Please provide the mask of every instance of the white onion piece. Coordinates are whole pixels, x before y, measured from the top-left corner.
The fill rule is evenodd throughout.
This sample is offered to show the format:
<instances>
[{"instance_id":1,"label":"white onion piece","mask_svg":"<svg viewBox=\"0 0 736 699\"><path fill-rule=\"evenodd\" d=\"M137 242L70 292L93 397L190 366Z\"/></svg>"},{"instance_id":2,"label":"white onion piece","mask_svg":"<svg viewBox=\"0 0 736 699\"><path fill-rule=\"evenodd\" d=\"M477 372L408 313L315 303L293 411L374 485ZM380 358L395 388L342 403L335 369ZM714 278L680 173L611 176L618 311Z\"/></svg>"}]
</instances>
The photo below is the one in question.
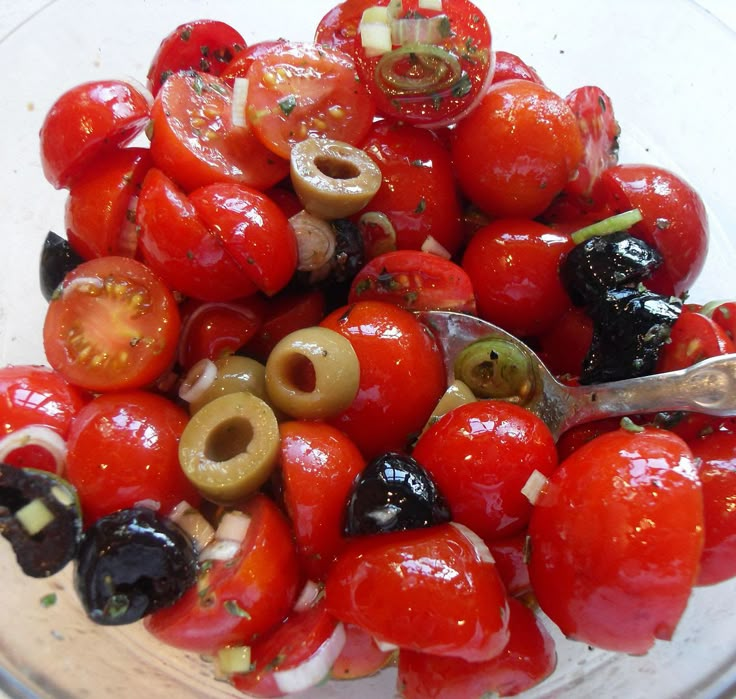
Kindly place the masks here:
<instances>
[{"instance_id":1,"label":"white onion piece","mask_svg":"<svg viewBox=\"0 0 736 699\"><path fill-rule=\"evenodd\" d=\"M457 522L451 522L450 524L456 528L469 542L475 550L479 560L486 563L495 563L495 560L490 550L481 537L466 526Z\"/></svg>"},{"instance_id":2,"label":"white onion piece","mask_svg":"<svg viewBox=\"0 0 736 699\"><path fill-rule=\"evenodd\" d=\"M214 539L215 531L213 527L197 509L192 507L187 501L182 501L175 506L169 515L169 519L179 526L195 543L197 550L201 551Z\"/></svg>"},{"instance_id":3,"label":"white onion piece","mask_svg":"<svg viewBox=\"0 0 736 699\"><path fill-rule=\"evenodd\" d=\"M420 9L438 11L442 12L443 8L442 0L418 0L418 8Z\"/></svg>"},{"instance_id":4,"label":"white onion piece","mask_svg":"<svg viewBox=\"0 0 736 699\"><path fill-rule=\"evenodd\" d=\"M199 560L204 561L209 560L228 561L234 558L240 550L241 544L235 541L229 540L221 540L215 539L203 549L199 555Z\"/></svg>"},{"instance_id":5,"label":"white onion piece","mask_svg":"<svg viewBox=\"0 0 736 699\"><path fill-rule=\"evenodd\" d=\"M232 541L241 544L244 540L251 522L251 517L241 512L234 511L232 512L226 512L222 517L215 533L215 539L222 541Z\"/></svg>"},{"instance_id":6,"label":"white onion piece","mask_svg":"<svg viewBox=\"0 0 736 699\"><path fill-rule=\"evenodd\" d=\"M184 378L178 393L180 398L188 403L191 403L199 400L214 382L217 377L217 367L213 361L208 358L202 358L192 366Z\"/></svg>"},{"instance_id":7,"label":"white onion piece","mask_svg":"<svg viewBox=\"0 0 736 699\"><path fill-rule=\"evenodd\" d=\"M386 22L365 21L361 20L358 30L361 38L361 45L367 57L373 57L380 56L392 50L392 33L390 25Z\"/></svg>"},{"instance_id":8,"label":"white onion piece","mask_svg":"<svg viewBox=\"0 0 736 699\"><path fill-rule=\"evenodd\" d=\"M542 473L535 469L530 475L525 484L520 491L529 501L533 505L535 505L540 493L545 486L548 480Z\"/></svg>"},{"instance_id":9,"label":"white onion piece","mask_svg":"<svg viewBox=\"0 0 736 699\"><path fill-rule=\"evenodd\" d=\"M393 652L399 650L399 646L393 643L387 642L374 637L373 640L379 650L386 653Z\"/></svg>"},{"instance_id":10,"label":"white onion piece","mask_svg":"<svg viewBox=\"0 0 736 699\"><path fill-rule=\"evenodd\" d=\"M327 677L334 663L341 653L346 641L346 636L343 624L339 622L331 635L308 660L293 668L274 672L273 676L279 691L288 694L303 691L319 684Z\"/></svg>"},{"instance_id":11,"label":"white onion piece","mask_svg":"<svg viewBox=\"0 0 736 699\"><path fill-rule=\"evenodd\" d=\"M63 474L66 465L67 447L65 440L55 431L43 425L28 425L13 432L0 439L0 461L4 461L11 452L27 446L36 446L45 449L54 460L57 475Z\"/></svg>"},{"instance_id":12,"label":"white onion piece","mask_svg":"<svg viewBox=\"0 0 736 699\"><path fill-rule=\"evenodd\" d=\"M421 247L421 251L428 253L434 254L445 259L450 260L451 256L450 252L432 236L428 235L425 239Z\"/></svg>"},{"instance_id":13,"label":"white onion piece","mask_svg":"<svg viewBox=\"0 0 736 699\"><path fill-rule=\"evenodd\" d=\"M391 40L394 45L404 46L411 44L428 44L437 45L443 42L446 37L448 18L444 15L439 15L429 18L406 18L394 20L391 25Z\"/></svg>"},{"instance_id":14,"label":"white onion piece","mask_svg":"<svg viewBox=\"0 0 736 699\"><path fill-rule=\"evenodd\" d=\"M154 103L154 97L151 91L142 83L134 77L126 75L118 79L126 83L143 97L147 103L150 110Z\"/></svg>"},{"instance_id":15,"label":"white onion piece","mask_svg":"<svg viewBox=\"0 0 736 699\"><path fill-rule=\"evenodd\" d=\"M231 120L233 125L239 127L247 127L246 114L246 106L248 97L249 83L247 78L239 77L235 77L233 85L233 91L231 107Z\"/></svg>"},{"instance_id":16,"label":"white onion piece","mask_svg":"<svg viewBox=\"0 0 736 699\"><path fill-rule=\"evenodd\" d=\"M305 611L313 606L319 599L322 593L322 587L317 583L309 579L305 584L299 596L294 605L293 610L295 612L300 612Z\"/></svg>"},{"instance_id":17,"label":"white onion piece","mask_svg":"<svg viewBox=\"0 0 736 699\"><path fill-rule=\"evenodd\" d=\"M219 650L216 657L216 676L222 679L227 679L231 674L248 672L251 668L251 646L239 645L241 646L228 646Z\"/></svg>"}]
</instances>

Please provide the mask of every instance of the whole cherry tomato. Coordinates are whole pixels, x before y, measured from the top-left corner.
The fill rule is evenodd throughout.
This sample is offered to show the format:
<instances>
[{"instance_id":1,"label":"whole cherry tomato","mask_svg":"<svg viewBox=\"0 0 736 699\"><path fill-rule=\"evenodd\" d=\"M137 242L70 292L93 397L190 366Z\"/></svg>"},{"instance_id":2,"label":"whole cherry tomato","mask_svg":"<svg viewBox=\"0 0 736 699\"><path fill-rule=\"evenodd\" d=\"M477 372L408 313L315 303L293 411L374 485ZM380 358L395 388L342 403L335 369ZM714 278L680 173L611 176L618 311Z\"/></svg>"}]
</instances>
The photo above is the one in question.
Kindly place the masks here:
<instances>
[{"instance_id":1,"label":"whole cherry tomato","mask_svg":"<svg viewBox=\"0 0 736 699\"><path fill-rule=\"evenodd\" d=\"M593 336L593 322L589 315L581 308L572 306L544 333L538 337L539 344L538 354L549 370L559 377L565 376L573 378L579 377L583 366L583 362L589 350Z\"/></svg>"},{"instance_id":2,"label":"whole cherry tomato","mask_svg":"<svg viewBox=\"0 0 736 699\"><path fill-rule=\"evenodd\" d=\"M535 69L530 66L521 58L515 54L505 51L499 50L495 52L495 66L493 75L492 84L496 84L505 80L520 79L528 80L538 84L545 85Z\"/></svg>"}]
</instances>

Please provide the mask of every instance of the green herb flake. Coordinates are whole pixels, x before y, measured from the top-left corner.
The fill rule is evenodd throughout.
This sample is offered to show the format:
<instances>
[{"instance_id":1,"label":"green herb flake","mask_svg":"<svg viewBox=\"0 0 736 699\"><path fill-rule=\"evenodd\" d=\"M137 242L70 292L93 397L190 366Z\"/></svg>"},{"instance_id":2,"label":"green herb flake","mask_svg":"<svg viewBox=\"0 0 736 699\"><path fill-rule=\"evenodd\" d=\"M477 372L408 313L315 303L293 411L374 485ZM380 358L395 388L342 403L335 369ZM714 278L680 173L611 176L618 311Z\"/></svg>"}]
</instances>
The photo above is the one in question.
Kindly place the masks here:
<instances>
[{"instance_id":1,"label":"green herb flake","mask_svg":"<svg viewBox=\"0 0 736 699\"><path fill-rule=\"evenodd\" d=\"M416 159L411 161L411 166L416 167L424 167L425 163L422 159Z\"/></svg>"},{"instance_id":2,"label":"green herb flake","mask_svg":"<svg viewBox=\"0 0 736 699\"><path fill-rule=\"evenodd\" d=\"M226 600L223 604L224 608L228 614L237 617L249 619L252 618L250 614L240 606L236 600Z\"/></svg>"},{"instance_id":3,"label":"green herb flake","mask_svg":"<svg viewBox=\"0 0 736 699\"><path fill-rule=\"evenodd\" d=\"M440 17L438 28L439 34L442 38L448 38L453 35L452 28L450 20L446 15L442 15L441 19Z\"/></svg>"},{"instance_id":4,"label":"green herb flake","mask_svg":"<svg viewBox=\"0 0 736 699\"><path fill-rule=\"evenodd\" d=\"M422 197L419 201L414 211L414 213L418 214L422 214L426 209L426 200Z\"/></svg>"},{"instance_id":5,"label":"green herb flake","mask_svg":"<svg viewBox=\"0 0 736 699\"><path fill-rule=\"evenodd\" d=\"M457 81L452 87L451 91L453 96L456 98L461 98L469 94L472 88L472 83L467 73L463 73Z\"/></svg>"},{"instance_id":6,"label":"green herb flake","mask_svg":"<svg viewBox=\"0 0 736 699\"><path fill-rule=\"evenodd\" d=\"M356 285L354 290L356 295L359 296L368 291L369 291L372 285L371 281L368 277L364 279L359 281Z\"/></svg>"},{"instance_id":7,"label":"green herb flake","mask_svg":"<svg viewBox=\"0 0 736 699\"><path fill-rule=\"evenodd\" d=\"M191 37L193 29L192 25L187 25L182 31L178 37L183 41L188 41Z\"/></svg>"},{"instance_id":8,"label":"green herb flake","mask_svg":"<svg viewBox=\"0 0 736 699\"><path fill-rule=\"evenodd\" d=\"M194 91L198 96L202 95L205 89L205 85L204 81L201 76L197 73L193 74L192 86Z\"/></svg>"},{"instance_id":9,"label":"green herb flake","mask_svg":"<svg viewBox=\"0 0 736 699\"><path fill-rule=\"evenodd\" d=\"M620 422L621 428L629 432L634 433L639 433L644 432L645 428L635 423L628 417L624 417Z\"/></svg>"},{"instance_id":10,"label":"green herb flake","mask_svg":"<svg viewBox=\"0 0 736 699\"><path fill-rule=\"evenodd\" d=\"M116 619L122 617L128 610L130 605L128 597L125 595L115 594L110 597L104 605L103 614L106 617L110 619Z\"/></svg>"},{"instance_id":11,"label":"green herb flake","mask_svg":"<svg viewBox=\"0 0 736 699\"><path fill-rule=\"evenodd\" d=\"M50 593L45 595L40 599L40 603L42 607L47 608L51 607L55 605L57 601L57 597L56 593Z\"/></svg>"},{"instance_id":12,"label":"green herb flake","mask_svg":"<svg viewBox=\"0 0 736 699\"><path fill-rule=\"evenodd\" d=\"M277 101L279 106L284 115L289 116L296 106L297 102L296 96L294 94L290 94Z\"/></svg>"}]
</instances>

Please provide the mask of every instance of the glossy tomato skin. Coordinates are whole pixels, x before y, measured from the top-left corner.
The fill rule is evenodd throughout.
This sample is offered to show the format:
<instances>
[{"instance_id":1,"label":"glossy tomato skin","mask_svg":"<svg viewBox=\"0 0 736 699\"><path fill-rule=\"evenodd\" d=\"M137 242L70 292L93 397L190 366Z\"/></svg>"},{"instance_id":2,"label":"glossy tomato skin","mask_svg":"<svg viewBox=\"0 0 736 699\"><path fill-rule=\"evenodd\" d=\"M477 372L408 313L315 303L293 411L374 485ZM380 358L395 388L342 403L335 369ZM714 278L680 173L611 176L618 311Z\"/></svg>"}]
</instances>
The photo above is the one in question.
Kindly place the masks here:
<instances>
[{"instance_id":1,"label":"glossy tomato skin","mask_svg":"<svg viewBox=\"0 0 736 699\"><path fill-rule=\"evenodd\" d=\"M168 77L177 72L189 69L214 75L220 75L236 55L245 48L246 42L237 30L224 22L207 19L201 19L180 25L164 38L158 48L147 73L147 82L149 90L155 95Z\"/></svg>"},{"instance_id":2,"label":"glossy tomato skin","mask_svg":"<svg viewBox=\"0 0 736 699\"><path fill-rule=\"evenodd\" d=\"M531 583L541 607L566 636L597 647L634 654L645 654L657 639L670 639L687 603L697 575L703 543L703 506L701 488L692 452L680 438L665 430L628 431L623 429L601 435L574 452L555 470L536 502L529 526L531 553L529 565Z\"/></svg>"},{"instance_id":3,"label":"glossy tomato skin","mask_svg":"<svg viewBox=\"0 0 736 699\"><path fill-rule=\"evenodd\" d=\"M554 671L556 664L556 655L554 641L540 619L531 610L515 599L509 599L509 642L500 654L484 662L470 663L458 658L442 657L402 649L399 655L397 687L402 699L480 699L491 695L503 697L517 695L537 685Z\"/></svg>"},{"instance_id":4,"label":"glossy tomato skin","mask_svg":"<svg viewBox=\"0 0 736 699\"><path fill-rule=\"evenodd\" d=\"M323 580L336 555L344 548L347 542L343 535L346 505L355 479L365 467L365 461L358 449L346 435L334 427L320 422L291 421L280 424L281 444L280 453L283 499L293 527L297 547L304 571L310 580Z\"/></svg>"},{"instance_id":5,"label":"glossy tomato skin","mask_svg":"<svg viewBox=\"0 0 736 699\"><path fill-rule=\"evenodd\" d=\"M394 658L396 652L380 649L371 635L362 628L352 624L344 624L346 640L342 651L333 665L331 672L331 677L338 680L357 679L368 677L375 674L388 665Z\"/></svg>"},{"instance_id":6,"label":"glossy tomato skin","mask_svg":"<svg viewBox=\"0 0 736 699\"><path fill-rule=\"evenodd\" d=\"M432 476L448 504L453 520L466 525L484 539L502 538L524 529L530 517L532 506L521 490L535 469L545 476L551 475L557 465L557 455L552 435L542 420L526 409L505 401L482 400L459 406L444 415L418 439L412 455Z\"/></svg>"},{"instance_id":7,"label":"glossy tomato skin","mask_svg":"<svg viewBox=\"0 0 736 699\"><path fill-rule=\"evenodd\" d=\"M71 185L65 211L65 224L68 241L73 250L85 259L110 255L135 257L137 250L137 238L135 230L136 200L144 177L151 165L150 151L143 148L124 148L106 154L90 163Z\"/></svg>"},{"instance_id":8,"label":"glossy tomato skin","mask_svg":"<svg viewBox=\"0 0 736 699\"><path fill-rule=\"evenodd\" d=\"M281 622L291 610L302 581L288 523L275 504L264 495L256 495L238 509L252 519L239 552L230 561L216 561L200 567L197 584L188 590L177 603L148 617L145 623L147 630L164 643L193 652L213 654L226 645L249 643Z\"/></svg>"},{"instance_id":9,"label":"glossy tomato skin","mask_svg":"<svg viewBox=\"0 0 736 699\"><path fill-rule=\"evenodd\" d=\"M502 327L516 336L536 336L548 331L572 305L559 277L559 267L564 255L574 246L569 235L557 232L540 223L523 219L497 219L479 230L471 239L463 255L461 265L473 283L479 316Z\"/></svg>"},{"instance_id":10,"label":"glossy tomato skin","mask_svg":"<svg viewBox=\"0 0 736 699\"><path fill-rule=\"evenodd\" d=\"M411 313L392 304L378 301L364 301L337 309L331 313L320 324L339 333L350 341L360 361L360 380L357 396L349 407L330 422L343 431L353 440L367 459L389 451L402 451L425 424L445 388L446 383L444 366L433 336Z\"/></svg>"},{"instance_id":11,"label":"glossy tomato skin","mask_svg":"<svg viewBox=\"0 0 736 699\"><path fill-rule=\"evenodd\" d=\"M686 368L706 358L736 352L736 347L721 326L707 316L693 311L683 311L677 319L671 329L669 341L662 348L657 365L657 372L675 371Z\"/></svg>"},{"instance_id":12,"label":"glossy tomato skin","mask_svg":"<svg viewBox=\"0 0 736 699\"><path fill-rule=\"evenodd\" d=\"M36 424L48 427L59 433L62 437L66 437L73 418L89 400L89 394L70 383L59 373L49 367L40 365L9 365L0 368L0 438L23 427Z\"/></svg>"},{"instance_id":13,"label":"glossy tomato skin","mask_svg":"<svg viewBox=\"0 0 736 699\"><path fill-rule=\"evenodd\" d=\"M495 52L495 64L492 83L493 85L506 80L519 79L529 80L538 84L545 85L535 69L527 64L522 58L515 54L505 51L500 50Z\"/></svg>"},{"instance_id":14,"label":"glossy tomato skin","mask_svg":"<svg viewBox=\"0 0 736 699\"><path fill-rule=\"evenodd\" d=\"M129 143L145 126L149 117L149 105L146 97L128 83L118 80L103 80L80 84L70 89L57 99L48 112L40 129L41 162L46 179L57 189L68 187L91 159Z\"/></svg>"},{"instance_id":15,"label":"glossy tomato skin","mask_svg":"<svg viewBox=\"0 0 736 699\"><path fill-rule=\"evenodd\" d=\"M463 658L470 661L483 661L500 652L508 642L508 603L503 585L489 556L482 557L459 525L445 524L427 528L355 538L338 558L328 576L325 590L328 610L343 622L357 624L382 641L418 651Z\"/></svg>"},{"instance_id":16,"label":"glossy tomato skin","mask_svg":"<svg viewBox=\"0 0 736 699\"><path fill-rule=\"evenodd\" d=\"M419 250L430 235L452 255L457 251L462 241L461 209L452 172L451 159L446 149L430 131L409 125L402 125L387 121L375 123L363 145L363 149L375 162L381 171L383 179L380 189L363 211L380 211L389 218L396 232L396 244L398 248Z\"/></svg>"},{"instance_id":17,"label":"glossy tomato skin","mask_svg":"<svg viewBox=\"0 0 736 699\"><path fill-rule=\"evenodd\" d=\"M358 29L363 11L374 4L373 0L347 0L337 4L323 16L319 22L315 31L314 43L318 45L328 45L354 56L356 49L355 40L358 35Z\"/></svg>"},{"instance_id":18,"label":"glossy tomato skin","mask_svg":"<svg viewBox=\"0 0 736 699\"><path fill-rule=\"evenodd\" d=\"M156 97L151 113L153 124L151 151L154 163L187 192L217 182L233 182L264 190L274 185L288 175L289 161L278 157L262 145L250 129L232 125L232 88L224 81L214 76L190 72L176 73L168 78Z\"/></svg>"},{"instance_id":19,"label":"glossy tomato skin","mask_svg":"<svg viewBox=\"0 0 736 699\"><path fill-rule=\"evenodd\" d=\"M534 218L544 211L572 177L582 158L583 147L575 117L565 101L547 88L527 80L508 80L491 87L474 110L457 125L452 142L452 157L461 189L477 207L492 217Z\"/></svg>"},{"instance_id":20,"label":"glossy tomato skin","mask_svg":"<svg viewBox=\"0 0 736 699\"><path fill-rule=\"evenodd\" d=\"M631 228L632 233L657 249L664 258L664 265L647 281L647 287L660 293L678 295L688 290L701 272L708 249L709 229L705 207L698 193L682 178L666 169L650 165L621 164L603 171L594 190L594 198L608 205L613 214L636 208L642 213L643 220Z\"/></svg>"},{"instance_id":21,"label":"glossy tomato skin","mask_svg":"<svg viewBox=\"0 0 736 699\"><path fill-rule=\"evenodd\" d=\"M539 343L538 354L546 366L558 377L578 378L582 370L584 360L590 347L593 337L593 322L589 315L581 308L572 306L548 330L537 338Z\"/></svg>"},{"instance_id":22,"label":"glossy tomato skin","mask_svg":"<svg viewBox=\"0 0 736 699\"><path fill-rule=\"evenodd\" d=\"M476 306L472 283L466 272L458 264L434 254L413 250L399 250L380 254L364 265L352 281L348 299L348 303L370 299L394 303L408 310L447 310L475 314Z\"/></svg>"},{"instance_id":23,"label":"glossy tomato skin","mask_svg":"<svg viewBox=\"0 0 736 699\"><path fill-rule=\"evenodd\" d=\"M175 299L161 279L142 263L126 257L108 256L93 259L83 263L65 277L48 306L43 332L44 349L49 363L71 383L94 392L99 392L146 387L160 377L173 363L180 326L180 317Z\"/></svg>"},{"instance_id":24,"label":"glossy tomato skin","mask_svg":"<svg viewBox=\"0 0 736 699\"><path fill-rule=\"evenodd\" d=\"M145 391L122 391L96 397L74 417L68 439L67 478L77 488L86 522L90 524L105 515L149 500L160 504L159 513L166 516L182 499L197 507L200 498L181 470L178 457L179 438L188 420L187 412L167 399Z\"/></svg>"},{"instance_id":25,"label":"glossy tomato skin","mask_svg":"<svg viewBox=\"0 0 736 699\"><path fill-rule=\"evenodd\" d=\"M698 470L702 486L704 505L704 518L705 540L697 581L697 585L706 585L715 584L736 576L736 511L732 505L736 494L736 434L722 431L705 435L689 443L694 456L702 461Z\"/></svg>"},{"instance_id":26,"label":"glossy tomato skin","mask_svg":"<svg viewBox=\"0 0 736 699\"><path fill-rule=\"evenodd\" d=\"M527 561L527 531L525 529L517 533L506 537L486 541L493 557L500 576L509 595L515 597L520 597L528 593L531 589Z\"/></svg>"}]
</instances>

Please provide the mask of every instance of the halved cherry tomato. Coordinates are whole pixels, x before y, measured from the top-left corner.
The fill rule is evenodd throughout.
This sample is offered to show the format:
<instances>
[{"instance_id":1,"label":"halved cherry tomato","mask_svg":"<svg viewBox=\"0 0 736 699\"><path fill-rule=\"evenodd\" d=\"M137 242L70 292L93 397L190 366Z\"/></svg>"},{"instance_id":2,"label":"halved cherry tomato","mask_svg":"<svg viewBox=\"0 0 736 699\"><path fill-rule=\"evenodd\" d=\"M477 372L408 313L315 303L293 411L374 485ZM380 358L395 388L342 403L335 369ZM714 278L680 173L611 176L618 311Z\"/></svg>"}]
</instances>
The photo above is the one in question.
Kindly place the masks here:
<instances>
[{"instance_id":1,"label":"halved cherry tomato","mask_svg":"<svg viewBox=\"0 0 736 699\"><path fill-rule=\"evenodd\" d=\"M155 96L165 80L173 74L180 71L190 69L219 76L237 54L245 48L246 43L240 33L225 22L207 19L200 19L180 25L164 38L158 48L147 73L148 87Z\"/></svg>"},{"instance_id":2,"label":"halved cherry tomato","mask_svg":"<svg viewBox=\"0 0 736 699\"><path fill-rule=\"evenodd\" d=\"M137 390L111 393L97 397L79 411L73 422L69 433L66 477L77 489L86 523L90 524L104 515L148 501L164 516L183 499L196 507L201 499L184 474L179 464L178 451L179 438L188 420L187 412L167 399L149 392Z\"/></svg>"},{"instance_id":3,"label":"halved cherry tomato","mask_svg":"<svg viewBox=\"0 0 736 699\"><path fill-rule=\"evenodd\" d=\"M351 285L348 302L373 299L390 302L409 310L439 309L471 313L475 313L476 307L472 284L466 272L458 265L435 254L412 250L398 250L380 255L372 259L358 272Z\"/></svg>"},{"instance_id":4,"label":"halved cherry tomato","mask_svg":"<svg viewBox=\"0 0 736 699\"><path fill-rule=\"evenodd\" d=\"M495 52L495 62L492 85L506 80L517 79L522 79L544 85L544 83L534 68L530 66L521 58L517 55L506 51L499 50Z\"/></svg>"},{"instance_id":5,"label":"halved cherry tomato","mask_svg":"<svg viewBox=\"0 0 736 699\"><path fill-rule=\"evenodd\" d=\"M363 629L353 624L344 624L346 639L342 652L333 665L331 672L331 678L339 680L358 679L374 675L388 665L395 656L395 651L381 650L371 635Z\"/></svg>"},{"instance_id":6,"label":"halved cherry tomato","mask_svg":"<svg viewBox=\"0 0 736 699\"><path fill-rule=\"evenodd\" d=\"M136 218L137 199L143 179L151 164L150 151L143 148L123 148L104 155L90 163L71 185L65 212L65 223L68 241L73 250L85 259L110 255L134 257L137 251Z\"/></svg>"},{"instance_id":7,"label":"halved cherry tomato","mask_svg":"<svg viewBox=\"0 0 736 699\"><path fill-rule=\"evenodd\" d=\"M168 78L156 98L151 113L153 124L151 151L154 163L186 191L216 182L235 182L263 190L275 185L289 173L289 163L265 148L251 130L244 126L234 126L232 122L232 89L225 81L213 76L192 72L176 73Z\"/></svg>"},{"instance_id":8,"label":"halved cherry tomato","mask_svg":"<svg viewBox=\"0 0 736 699\"><path fill-rule=\"evenodd\" d=\"M736 301L722 301L717 303L706 310L705 314L712 318L720 327L724 329L727 335L732 342L736 342Z\"/></svg>"},{"instance_id":9,"label":"halved cherry tomato","mask_svg":"<svg viewBox=\"0 0 736 699\"><path fill-rule=\"evenodd\" d=\"M326 46L317 47L311 44L275 42L255 57L247 75L249 83L246 115L249 123L263 144L282 158L289 158L292 145L311 137L326 137L355 145L360 143L370 128L375 110L372 100L358 78L352 58L344 53Z\"/></svg>"},{"instance_id":10,"label":"halved cherry tomato","mask_svg":"<svg viewBox=\"0 0 736 699\"><path fill-rule=\"evenodd\" d=\"M346 53L354 57L356 49L355 41L358 34L358 27L364 10L375 4L374 0L344 0L333 7L319 22L315 32L314 43L319 46L330 46Z\"/></svg>"},{"instance_id":11,"label":"halved cherry tomato","mask_svg":"<svg viewBox=\"0 0 736 699\"><path fill-rule=\"evenodd\" d=\"M45 352L49 363L71 383L90 390L100 392L147 386L156 380L172 364L176 351L180 319L175 299L160 278L144 265L130 258L111 256L86 261L67 275L49 304L43 330Z\"/></svg>"},{"instance_id":12,"label":"halved cherry tomato","mask_svg":"<svg viewBox=\"0 0 736 699\"><path fill-rule=\"evenodd\" d=\"M233 85L235 78L246 78L249 69L255 59L261 55L272 50L274 45L287 43L285 39L279 38L280 39L261 41L247 46L234 57L223 70L219 76L229 84Z\"/></svg>"},{"instance_id":13,"label":"halved cherry tomato","mask_svg":"<svg viewBox=\"0 0 736 699\"><path fill-rule=\"evenodd\" d=\"M213 654L226 645L248 643L278 625L291 610L301 583L296 553L288 523L275 504L265 496L258 494L238 509L251 518L246 535L236 555L230 560L217 560L201 564L196 585L188 590L181 599L172 606L161 610L146 618L145 627L158 639L170 645L195 652Z\"/></svg>"},{"instance_id":14,"label":"halved cherry tomato","mask_svg":"<svg viewBox=\"0 0 736 699\"><path fill-rule=\"evenodd\" d=\"M70 89L57 99L45 117L40 133L42 168L47 179L56 189L67 188L92 159L126 144L142 131L149 119L149 105L146 97L129 83L117 80L104 80L80 84Z\"/></svg>"},{"instance_id":15,"label":"halved cherry tomato","mask_svg":"<svg viewBox=\"0 0 736 699\"><path fill-rule=\"evenodd\" d=\"M675 322L671 330L669 341L662 348L657 367L658 372L673 371L686 368L706 358L736 352L736 347L721 327L712 319L700 313L683 311Z\"/></svg>"}]
</instances>

